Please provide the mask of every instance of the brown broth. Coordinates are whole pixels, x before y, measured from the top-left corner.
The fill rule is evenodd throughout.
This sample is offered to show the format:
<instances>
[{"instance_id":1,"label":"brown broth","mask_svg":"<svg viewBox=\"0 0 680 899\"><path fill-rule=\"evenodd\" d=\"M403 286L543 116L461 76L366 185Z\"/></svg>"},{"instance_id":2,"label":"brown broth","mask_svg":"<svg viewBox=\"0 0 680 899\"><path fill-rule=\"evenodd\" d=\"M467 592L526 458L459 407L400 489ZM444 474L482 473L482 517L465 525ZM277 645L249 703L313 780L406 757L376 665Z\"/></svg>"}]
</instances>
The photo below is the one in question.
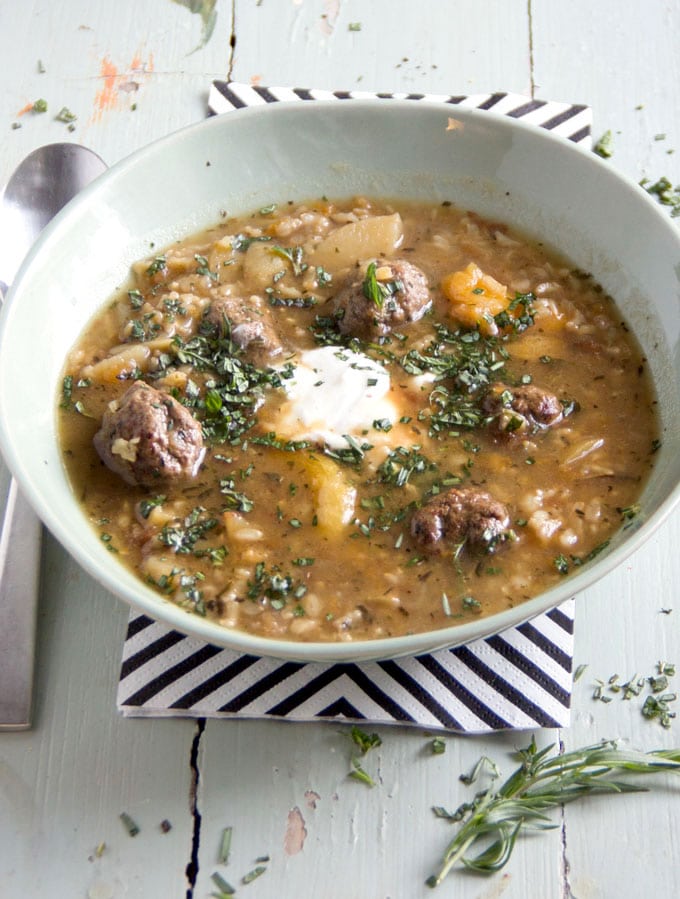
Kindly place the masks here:
<instances>
[{"instance_id":1,"label":"brown broth","mask_svg":"<svg viewBox=\"0 0 680 899\"><path fill-rule=\"evenodd\" d=\"M312 202L229 220L136 266L132 283L93 320L68 357L66 402L60 413L64 460L77 497L109 548L146 582L190 611L257 635L304 641L370 639L431 630L512 607L543 591L591 559L631 515L650 470L658 430L652 386L643 357L614 304L593 280L539 245L524 240L503 226L448 205L399 204L356 198L348 202ZM260 389L262 405L232 435L208 436L219 415L204 408L218 377L191 364L188 352L206 310L219 296L257 297L286 350L272 359L238 352L236 358L258 368L281 367L324 342L359 350L386 367L392 382L387 398L396 411L389 429L379 418L334 455L286 430L284 391L266 384ZM91 443L105 409L139 378L175 396L200 418L208 435L206 456L197 475L174 484L160 480L157 488L129 486L102 464ZM427 275L433 311L382 339L352 341L338 336L332 301L348 279L364 276L366 260L382 257L393 235L398 208L404 235L391 257L411 261ZM488 492L507 506L511 522L503 539L477 551L466 540L433 553L414 540L409 525L415 510L453 485L472 486ZM504 412L505 432L479 413L479 398L493 382L539 385L559 397L566 415L554 428L519 427L513 412ZM476 282L481 302L501 286L510 298L522 295L503 328L487 318L462 328L442 285L449 274L464 272L472 262L490 279ZM441 372L441 359L452 352L467 354L457 388L450 375L435 383L417 370L429 366ZM448 411L469 412L475 427L441 424L437 395ZM351 225L373 220L379 225L353 234ZM472 371L477 379L468 392L463 383Z\"/></svg>"}]
</instances>

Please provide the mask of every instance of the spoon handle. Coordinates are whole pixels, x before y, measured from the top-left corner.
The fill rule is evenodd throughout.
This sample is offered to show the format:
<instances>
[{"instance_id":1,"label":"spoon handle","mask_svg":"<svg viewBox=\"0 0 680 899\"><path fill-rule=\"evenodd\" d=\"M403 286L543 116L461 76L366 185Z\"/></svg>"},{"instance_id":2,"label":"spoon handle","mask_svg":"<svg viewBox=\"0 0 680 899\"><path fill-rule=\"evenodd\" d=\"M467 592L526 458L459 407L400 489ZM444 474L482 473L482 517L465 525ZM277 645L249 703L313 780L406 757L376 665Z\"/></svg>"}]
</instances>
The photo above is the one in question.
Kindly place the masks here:
<instances>
[{"instance_id":1,"label":"spoon handle","mask_svg":"<svg viewBox=\"0 0 680 899\"><path fill-rule=\"evenodd\" d=\"M19 490L16 481L11 478L0 538L0 731L29 729L31 724L35 647L35 634L38 599L41 537L41 523Z\"/></svg>"}]
</instances>

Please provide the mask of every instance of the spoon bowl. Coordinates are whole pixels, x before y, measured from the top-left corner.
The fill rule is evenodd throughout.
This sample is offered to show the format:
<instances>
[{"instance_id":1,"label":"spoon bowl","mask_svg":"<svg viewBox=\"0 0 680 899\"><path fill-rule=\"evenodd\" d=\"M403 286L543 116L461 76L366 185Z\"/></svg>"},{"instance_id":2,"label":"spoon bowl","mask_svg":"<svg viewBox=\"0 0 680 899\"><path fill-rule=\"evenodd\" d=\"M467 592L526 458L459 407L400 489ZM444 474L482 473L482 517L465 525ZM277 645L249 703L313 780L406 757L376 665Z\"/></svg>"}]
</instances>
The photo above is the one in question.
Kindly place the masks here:
<instances>
[{"instance_id":1,"label":"spoon bowl","mask_svg":"<svg viewBox=\"0 0 680 899\"><path fill-rule=\"evenodd\" d=\"M0 202L0 225L4 238L0 252L0 293L4 296L26 254L46 225L75 195L106 169L105 163L95 152L81 145L70 143L56 143L37 148L21 162L5 186Z\"/></svg>"}]
</instances>

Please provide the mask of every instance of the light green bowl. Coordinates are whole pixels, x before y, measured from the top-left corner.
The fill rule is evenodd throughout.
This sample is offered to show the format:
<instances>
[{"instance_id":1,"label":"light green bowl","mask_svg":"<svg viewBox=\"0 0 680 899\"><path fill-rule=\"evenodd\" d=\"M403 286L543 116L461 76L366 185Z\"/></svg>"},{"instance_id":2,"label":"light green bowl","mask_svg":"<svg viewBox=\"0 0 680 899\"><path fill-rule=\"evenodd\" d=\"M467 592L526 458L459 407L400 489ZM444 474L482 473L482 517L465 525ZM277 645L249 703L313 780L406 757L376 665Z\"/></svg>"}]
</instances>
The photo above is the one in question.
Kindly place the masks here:
<instances>
[{"instance_id":1,"label":"light green bowl","mask_svg":"<svg viewBox=\"0 0 680 899\"><path fill-rule=\"evenodd\" d=\"M421 653L464 643L517 624L561 602L609 572L642 543L670 511L680 496L680 236L667 215L638 187L595 156L546 131L490 112L410 101L356 101L276 104L219 116L164 138L116 165L82 193L48 227L22 267L3 309L0 336L0 445L9 467L45 524L81 565L110 591L153 618L212 643L250 653L304 661L363 661ZM560 250L579 268L591 272L616 299L646 353L658 393L663 443L642 499L638 527L618 533L604 554L559 585L512 610L429 633L373 641L304 644L259 638L221 627L178 608L142 583L109 553L87 521L66 480L57 440L56 405L65 355L91 317L126 278L130 264L150 251L216 223L224 210L234 215L275 202L361 194L439 202L446 200L513 225Z\"/></svg>"}]
</instances>

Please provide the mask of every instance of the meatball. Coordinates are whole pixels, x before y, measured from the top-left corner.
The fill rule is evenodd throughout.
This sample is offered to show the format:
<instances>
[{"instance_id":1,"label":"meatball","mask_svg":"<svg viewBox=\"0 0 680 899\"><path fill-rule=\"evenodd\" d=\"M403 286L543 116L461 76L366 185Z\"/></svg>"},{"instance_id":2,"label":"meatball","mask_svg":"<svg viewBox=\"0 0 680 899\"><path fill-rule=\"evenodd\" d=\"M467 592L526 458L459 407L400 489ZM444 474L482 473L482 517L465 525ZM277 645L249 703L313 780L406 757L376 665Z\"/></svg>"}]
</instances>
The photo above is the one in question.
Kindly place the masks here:
<instances>
[{"instance_id":1,"label":"meatball","mask_svg":"<svg viewBox=\"0 0 680 899\"><path fill-rule=\"evenodd\" d=\"M520 433L529 429L533 430L549 428L559 423L564 417L563 407L556 396L543 388L533 385L524 385L512 387L502 383L493 384L482 401L483 411L492 416L496 427L503 433Z\"/></svg>"},{"instance_id":2,"label":"meatball","mask_svg":"<svg viewBox=\"0 0 680 899\"><path fill-rule=\"evenodd\" d=\"M248 352L257 361L264 361L269 357L279 355L284 348L273 325L269 311L262 303L259 297L254 296L247 300L239 297L225 297L214 300L205 315L204 320L212 328L221 333L225 332L228 324L233 342L241 349Z\"/></svg>"},{"instance_id":3,"label":"meatball","mask_svg":"<svg viewBox=\"0 0 680 899\"><path fill-rule=\"evenodd\" d=\"M335 297L335 308L342 313L339 323L340 333L367 339L378 336L384 336L394 329L418 320L430 309L432 302L426 277L420 269L407 261L397 260L392 262L371 263L364 279L351 282ZM380 302L371 296L375 292Z\"/></svg>"},{"instance_id":4,"label":"meatball","mask_svg":"<svg viewBox=\"0 0 680 899\"><path fill-rule=\"evenodd\" d=\"M129 485L153 486L164 480L193 477L197 472L205 453L201 427L187 409L170 396L138 380L120 399L113 402L103 417L101 427L94 437L94 445L102 461Z\"/></svg>"},{"instance_id":5,"label":"meatball","mask_svg":"<svg viewBox=\"0 0 680 899\"><path fill-rule=\"evenodd\" d=\"M415 512L411 520L411 535L423 548L442 553L445 544L458 544L465 543L474 548L490 549L506 532L510 522L509 514L505 506L486 492L472 488L453 488L444 493L436 496Z\"/></svg>"}]
</instances>

